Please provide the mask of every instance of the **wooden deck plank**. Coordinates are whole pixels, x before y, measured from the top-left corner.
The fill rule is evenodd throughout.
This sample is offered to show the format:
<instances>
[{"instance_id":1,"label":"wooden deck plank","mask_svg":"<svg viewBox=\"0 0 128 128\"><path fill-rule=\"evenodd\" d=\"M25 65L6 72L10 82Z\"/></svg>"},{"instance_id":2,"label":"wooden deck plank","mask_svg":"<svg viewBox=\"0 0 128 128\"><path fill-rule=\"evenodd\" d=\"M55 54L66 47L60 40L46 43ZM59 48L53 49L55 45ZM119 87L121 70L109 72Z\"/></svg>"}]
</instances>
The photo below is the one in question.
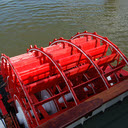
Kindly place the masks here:
<instances>
[{"instance_id":1,"label":"wooden deck plank","mask_svg":"<svg viewBox=\"0 0 128 128\"><path fill-rule=\"evenodd\" d=\"M79 108L78 106L74 107L71 109L52 119L48 121L40 126L38 127L41 128L63 128L77 120L84 116L90 112L94 109L99 108L103 101L100 99L95 99L95 100L87 102L85 102L79 105Z\"/></svg>"}]
</instances>

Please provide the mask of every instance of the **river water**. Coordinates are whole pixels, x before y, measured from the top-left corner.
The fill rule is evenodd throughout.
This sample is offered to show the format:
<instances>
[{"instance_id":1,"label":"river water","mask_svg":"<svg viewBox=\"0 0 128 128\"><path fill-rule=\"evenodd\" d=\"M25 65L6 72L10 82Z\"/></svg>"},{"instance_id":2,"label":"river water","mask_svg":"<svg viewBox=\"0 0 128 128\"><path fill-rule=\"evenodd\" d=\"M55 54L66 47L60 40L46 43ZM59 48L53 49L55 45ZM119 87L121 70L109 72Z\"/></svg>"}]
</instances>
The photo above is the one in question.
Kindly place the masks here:
<instances>
[{"instance_id":1,"label":"river water","mask_svg":"<svg viewBox=\"0 0 128 128\"><path fill-rule=\"evenodd\" d=\"M37 44L38 47L44 46L42 47L48 46L49 41L51 41L55 38L63 37L67 39L79 32L87 31L92 32L96 32L101 35L107 37L119 47L128 58L128 55L128 24L128 0L37 0L0 0L0 53L4 53L11 57L20 54L24 53L31 43L32 45ZM104 114L102 113L87 121L83 126L81 125L78 127L95 128L116 128L114 127L123 128L128 127L128 104L126 99L125 101L110 108Z\"/></svg>"}]
</instances>

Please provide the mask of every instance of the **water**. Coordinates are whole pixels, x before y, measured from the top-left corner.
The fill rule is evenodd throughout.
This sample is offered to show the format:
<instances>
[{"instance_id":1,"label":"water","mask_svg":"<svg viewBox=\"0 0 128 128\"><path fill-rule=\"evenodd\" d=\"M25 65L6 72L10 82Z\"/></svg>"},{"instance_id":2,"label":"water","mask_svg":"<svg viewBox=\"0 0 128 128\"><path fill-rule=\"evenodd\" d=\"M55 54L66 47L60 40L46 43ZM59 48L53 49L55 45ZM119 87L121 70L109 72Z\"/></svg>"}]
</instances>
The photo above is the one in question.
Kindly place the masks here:
<instances>
[{"instance_id":1,"label":"water","mask_svg":"<svg viewBox=\"0 0 128 128\"><path fill-rule=\"evenodd\" d=\"M37 44L38 47L44 46L42 47L48 46L49 41L51 41L55 38L63 37L69 39L73 35L75 35L78 31L80 32L87 31L92 32L96 31L99 34L107 37L119 47L128 58L128 53L127 51L128 47L127 43L128 39L128 1L126 0L66 0L46 0L48 1L40 0L9 0L0 0L0 53L4 53L11 57L20 54L24 53L31 43L32 45ZM83 126L78 127L100 128L104 127L108 128L112 127L116 127L120 128L122 123L123 123L122 127L128 127L128 121L127 123L128 117L127 113L128 111L128 105L127 100L119 105L120 104L115 105L114 108L110 109L104 114L100 114L91 119ZM113 119L112 116L113 112L115 114Z\"/></svg>"}]
</instances>

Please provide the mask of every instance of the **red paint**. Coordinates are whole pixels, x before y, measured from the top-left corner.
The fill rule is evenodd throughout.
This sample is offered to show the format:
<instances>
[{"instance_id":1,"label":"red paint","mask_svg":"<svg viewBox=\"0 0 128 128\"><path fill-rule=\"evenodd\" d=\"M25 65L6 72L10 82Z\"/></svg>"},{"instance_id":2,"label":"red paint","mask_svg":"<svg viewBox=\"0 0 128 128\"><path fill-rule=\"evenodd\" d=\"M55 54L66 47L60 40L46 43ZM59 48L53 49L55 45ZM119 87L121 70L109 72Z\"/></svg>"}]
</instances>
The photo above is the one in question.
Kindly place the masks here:
<instances>
[{"instance_id":1,"label":"red paint","mask_svg":"<svg viewBox=\"0 0 128 128\"><path fill-rule=\"evenodd\" d=\"M0 93L0 108L2 112L2 114L4 117L7 113L8 115L8 113L2 101L2 95Z\"/></svg>"},{"instance_id":2,"label":"red paint","mask_svg":"<svg viewBox=\"0 0 128 128\"><path fill-rule=\"evenodd\" d=\"M3 54L1 55L2 62L1 67L2 75L4 78L8 77L8 83L7 88L9 92L10 96L10 101L15 100L15 95L20 102L26 118L30 127L34 127L39 125L57 116L71 108L81 103L91 97L103 91L108 89L122 81L127 78L128 72L122 69L128 64L128 60L126 56L119 50L117 46L107 39L94 33L82 32L84 33L79 33L74 36L69 40L61 38L52 42L49 42L50 46L45 48L39 48L35 45L34 47L30 46L30 49L27 49L27 53L14 57L10 58ZM58 112L54 114L50 115L46 112L42 105L43 104L48 102L53 100L56 105ZM40 95L41 90L46 90L50 93L51 97L41 100ZM66 100L65 95L71 93L72 98L68 101ZM59 103L59 98L63 98L64 103ZM107 78L109 75L111 78L109 81Z\"/></svg>"}]
</instances>

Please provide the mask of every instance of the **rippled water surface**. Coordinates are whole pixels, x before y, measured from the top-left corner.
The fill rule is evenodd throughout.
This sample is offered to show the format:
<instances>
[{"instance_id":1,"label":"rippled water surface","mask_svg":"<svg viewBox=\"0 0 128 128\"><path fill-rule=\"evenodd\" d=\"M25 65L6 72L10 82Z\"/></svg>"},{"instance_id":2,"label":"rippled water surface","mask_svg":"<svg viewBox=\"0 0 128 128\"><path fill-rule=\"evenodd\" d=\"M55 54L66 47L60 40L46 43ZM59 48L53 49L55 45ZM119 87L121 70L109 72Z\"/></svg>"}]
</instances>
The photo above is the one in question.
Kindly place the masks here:
<instances>
[{"instance_id":1,"label":"rippled water surface","mask_svg":"<svg viewBox=\"0 0 128 128\"><path fill-rule=\"evenodd\" d=\"M55 38L63 37L65 38L69 38L77 32L81 32L86 30L90 32L96 31L97 33L107 37L120 47L123 52L128 55L127 52L128 44L127 46L128 36L128 1L126 0L68 0L48 0L44 2L44 0L37 0L39 1L33 0L0 0L0 52L7 54L8 56L12 56L23 53L28 48L30 44L36 44L39 46L47 46L49 41L51 41Z\"/></svg>"},{"instance_id":2,"label":"rippled water surface","mask_svg":"<svg viewBox=\"0 0 128 128\"><path fill-rule=\"evenodd\" d=\"M0 0L0 53L4 53L9 56L14 56L25 52L31 43L32 45L37 44L40 48L40 45L44 47L48 45L49 41L51 41L55 38L63 37L69 39L73 35L75 35L78 31L80 32L87 31L92 32L96 31L99 34L107 37L118 46L124 53L128 58L128 0ZM128 102L123 102L124 106L120 107L117 105L118 109L114 108L114 110L110 108L110 112L101 116L97 116L87 122L86 127L95 128L104 127L108 128L110 123L115 122L111 127L119 127L119 121L117 124L116 120L120 119L125 114L119 114L124 107L128 114L128 109L126 109L126 103ZM117 110L117 117L113 118L108 122L106 120L110 119L112 112L115 114ZM104 126L97 125L103 122ZM128 120L123 118L125 120L120 120L121 122ZM126 125L124 125L128 127L128 123L126 121ZM79 127L85 127L84 125Z\"/></svg>"}]
</instances>

